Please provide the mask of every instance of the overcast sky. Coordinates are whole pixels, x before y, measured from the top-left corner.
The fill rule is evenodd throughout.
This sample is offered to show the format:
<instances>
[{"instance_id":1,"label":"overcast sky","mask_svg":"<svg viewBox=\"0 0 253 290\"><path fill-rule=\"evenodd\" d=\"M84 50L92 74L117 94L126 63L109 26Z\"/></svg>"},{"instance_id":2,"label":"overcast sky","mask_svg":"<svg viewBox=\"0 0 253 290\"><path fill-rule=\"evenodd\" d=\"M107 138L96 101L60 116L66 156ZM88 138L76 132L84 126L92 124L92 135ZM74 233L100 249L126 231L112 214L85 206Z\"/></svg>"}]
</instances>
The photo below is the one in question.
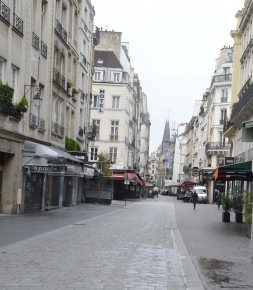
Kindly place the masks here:
<instances>
[{"instance_id":1,"label":"overcast sky","mask_svg":"<svg viewBox=\"0 0 253 290\"><path fill-rule=\"evenodd\" d=\"M237 27L235 15L237 11L242 9L244 0L160 0L153 1L149 0L91 0L96 12L94 24L105 29L122 32L122 41L129 42L129 52L131 59L131 63L135 71L139 76L143 91L148 95L148 110L150 114L151 124L150 153L156 150L161 143L166 120L170 121L171 127L181 123L189 122L193 112L194 100L201 100L204 92L210 85L211 78L214 72L215 60L219 55L220 49L225 45L234 45L229 32Z\"/></svg>"}]
</instances>

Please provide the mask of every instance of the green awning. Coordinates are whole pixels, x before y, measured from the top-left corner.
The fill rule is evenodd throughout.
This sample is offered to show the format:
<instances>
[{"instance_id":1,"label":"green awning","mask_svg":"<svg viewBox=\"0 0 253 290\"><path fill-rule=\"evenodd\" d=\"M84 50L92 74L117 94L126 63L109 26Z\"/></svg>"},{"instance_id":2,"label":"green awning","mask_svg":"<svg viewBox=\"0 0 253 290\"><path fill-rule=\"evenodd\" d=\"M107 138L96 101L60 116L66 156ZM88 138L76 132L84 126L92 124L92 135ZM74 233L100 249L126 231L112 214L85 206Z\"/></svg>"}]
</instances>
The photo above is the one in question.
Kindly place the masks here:
<instances>
[{"instance_id":1,"label":"green awning","mask_svg":"<svg viewBox=\"0 0 253 290\"><path fill-rule=\"evenodd\" d=\"M253 161L247 161L245 162L237 163L235 164L217 167L214 171L214 174L215 180L220 179L232 179L230 178L236 179L236 177L243 179L243 178L248 179L249 177L253 177L252 162Z\"/></svg>"}]
</instances>

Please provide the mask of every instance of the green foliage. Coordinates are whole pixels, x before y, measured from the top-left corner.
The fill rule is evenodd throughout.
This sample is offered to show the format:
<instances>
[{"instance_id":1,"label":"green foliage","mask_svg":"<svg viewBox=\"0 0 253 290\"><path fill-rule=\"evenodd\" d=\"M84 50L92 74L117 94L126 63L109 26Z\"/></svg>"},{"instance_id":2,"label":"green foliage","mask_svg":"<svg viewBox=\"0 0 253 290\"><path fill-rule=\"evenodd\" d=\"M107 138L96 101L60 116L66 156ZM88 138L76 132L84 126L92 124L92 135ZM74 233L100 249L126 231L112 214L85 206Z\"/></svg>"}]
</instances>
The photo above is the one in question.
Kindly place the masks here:
<instances>
[{"instance_id":1,"label":"green foliage","mask_svg":"<svg viewBox=\"0 0 253 290\"><path fill-rule=\"evenodd\" d=\"M17 107L22 108L28 108L28 101L26 97L27 96L23 96L19 103L18 102Z\"/></svg>"},{"instance_id":2,"label":"green foliage","mask_svg":"<svg viewBox=\"0 0 253 290\"><path fill-rule=\"evenodd\" d=\"M138 164L134 164L133 169L137 172L141 171L140 170L140 168Z\"/></svg>"},{"instance_id":3,"label":"green foliage","mask_svg":"<svg viewBox=\"0 0 253 290\"><path fill-rule=\"evenodd\" d=\"M12 104L12 99L14 91L8 84L3 84L0 80L0 100L3 101L8 104Z\"/></svg>"},{"instance_id":4,"label":"green foliage","mask_svg":"<svg viewBox=\"0 0 253 290\"><path fill-rule=\"evenodd\" d=\"M75 141L74 139L67 137L65 139L65 149L69 151L81 151L81 149L80 144Z\"/></svg>"},{"instance_id":5,"label":"green foliage","mask_svg":"<svg viewBox=\"0 0 253 290\"><path fill-rule=\"evenodd\" d=\"M235 212L237 212L242 213L243 211L243 204L244 204L243 200L243 196L241 195L235 195L234 197L233 195L232 202L232 207Z\"/></svg>"},{"instance_id":6,"label":"green foliage","mask_svg":"<svg viewBox=\"0 0 253 290\"><path fill-rule=\"evenodd\" d=\"M98 168L103 172L105 176L110 176L112 175L112 171L110 170L111 162L110 158L108 153L104 152L103 152L98 155L98 164L99 162Z\"/></svg>"},{"instance_id":7,"label":"green foliage","mask_svg":"<svg viewBox=\"0 0 253 290\"><path fill-rule=\"evenodd\" d=\"M251 224L252 222L252 200L253 202L252 194L251 192L247 192L246 194L245 192L245 210L244 214L245 218L245 222L248 224Z\"/></svg>"},{"instance_id":8,"label":"green foliage","mask_svg":"<svg viewBox=\"0 0 253 290\"><path fill-rule=\"evenodd\" d=\"M223 194L221 198L221 203L224 211L227 212L231 210L232 205L232 201L229 195L230 194Z\"/></svg>"}]
</instances>

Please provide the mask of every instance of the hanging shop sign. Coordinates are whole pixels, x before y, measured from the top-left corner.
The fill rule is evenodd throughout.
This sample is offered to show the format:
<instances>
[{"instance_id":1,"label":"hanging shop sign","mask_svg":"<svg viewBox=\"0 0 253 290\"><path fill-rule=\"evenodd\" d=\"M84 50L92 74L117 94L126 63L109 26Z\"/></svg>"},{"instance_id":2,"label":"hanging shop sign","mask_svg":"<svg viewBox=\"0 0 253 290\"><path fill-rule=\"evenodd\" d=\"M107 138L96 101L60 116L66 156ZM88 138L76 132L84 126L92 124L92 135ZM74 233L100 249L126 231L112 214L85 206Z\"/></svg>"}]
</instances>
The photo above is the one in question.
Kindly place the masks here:
<instances>
[{"instance_id":1,"label":"hanging shop sign","mask_svg":"<svg viewBox=\"0 0 253 290\"><path fill-rule=\"evenodd\" d=\"M104 113L104 105L105 95L105 91L104 89L100 89L99 99L98 110L99 113Z\"/></svg>"}]
</instances>

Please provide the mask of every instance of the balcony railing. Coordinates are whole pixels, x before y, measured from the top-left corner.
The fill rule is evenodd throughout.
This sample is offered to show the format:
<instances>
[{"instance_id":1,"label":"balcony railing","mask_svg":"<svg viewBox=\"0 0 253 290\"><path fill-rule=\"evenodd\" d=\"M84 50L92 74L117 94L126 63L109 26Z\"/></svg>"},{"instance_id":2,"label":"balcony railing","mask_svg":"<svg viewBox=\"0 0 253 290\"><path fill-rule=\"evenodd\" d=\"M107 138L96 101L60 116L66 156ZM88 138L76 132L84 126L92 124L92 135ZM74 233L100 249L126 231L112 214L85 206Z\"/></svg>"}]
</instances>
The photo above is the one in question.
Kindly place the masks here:
<instances>
[{"instance_id":1,"label":"balcony railing","mask_svg":"<svg viewBox=\"0 0 253 290\"><path fill-rule=\"evenodd\" d=\"M33 31L32 38L32 43L33 47L37 50L39 50L39 38Z\"/></svg>"},{"instance_id":2,"label":"balcony railing","mask_svg":"<svg viewBox=\"0 0 253 290\"><path fill-rule=\"evenodd\" d=\"M46 59L47 57L47 46L42 40L41 42L41 53Z\"/></svg>"},{"instance_id":3,"label":"balcony railing","mask_svg":"<svg viewBox=\"0 0 253 290\"><path fill-rule=\"evenodd\" d=\"M239 100L238 103L235 104L232 110L231 117L230 119L233 120L247 104L253 97L253 83L251 83L246 91L241 95Z\"/></svg>"},{"instance_id":4,"label":"balcony railing","mask_svg":"<svg viewBox=\"0 0 253 290\"><path fill-rule=\"evenodd\" d=\"M19 32L23 35L23 20L20 18L14 13L13 14L13 27Z\"/></svg>"},{"instance_id":5,"label":"balcony railing","mask_svg":"<svg viewBox=\"0 0 253 290\"><path fill-rule=\"evenodd\" d=\"M63 137L64 135L64 127L59 125L59 124L52 122L51 129L52 134L57 135L55 136Z\"/></svg>"},{"instance_id":6,"label":"balcony railing","mask_svg":"<svg viewBox=\"0 0 253 290\"><path fill-rule=\"evenodd\" d=\"M8 26L10 23L10 10L7 5L5 5L1 0L0 3L0 18L4 20L6 23L7 21Z\"/></svg>"},{"instance_id":7,"label":"balcony railing","mask_svg":"<svg viewBox=\"0 0 253 290\"><path fill-rule=\"evenodd\" d=\"M232 81L232 74L227 74L223 75L217 75L213 76L211 84L212 87L213 83L223 82Z\"/></svg>"},{"instance_id":8,"label":"balcony railing","mask_svg":"<svg viewBox=\"0 0 253 290\"><path fill-rule=\"evenodd\" d=\"M53 80L57 83L62 87L65 89L65 77L61 74L60 73L56 68L54 68L53 73Z\"/></svg>"},{"instance_id":9,"label":"balcony railing","mask_svg":"<svg viewBox=\"0 0 253 290\"><path fill-rule=\"evenodd\" d=\"M45 131L45 120L41 118L39 118L38 127L39 130L41 131Z\"/></svg>"},{"instance_id":10,"label":"balcony railing","mask_svg":"<svg viewBox=\"0 0 253 290\"><path fill-rule=\"evenodd\" d=\"M30 113L29 116L29 126L35 128L37 127L37 116L33 114Z\"/></svg>"},{"instance_id":11,"label":"balcony railing","mask_svg":"<svg viewBox=\"0 0 253 290\"><path fill-rule=\"evenodd\" d=\"M65 43L67 44L67 33L65 29L64 29L62 25L59 21L60 20L56 19L56 26L55 28L58 34Z\"/></svg>"},{"instance_id":12,"label":"balcony railing","mask_svg":"<svg viewBox=\"0 0 253 290\"><path fill-rule=\"evenodd\" d=\"M90 126L86 133L86 138L91 141L94 141L96 137L97 131L97 126L94 124L90 125Z\"/></svg>"},{"instance_id":13,"label":"balcony railing","mask_svg":"<svg viewBox=\"0 0 253 290\"><path fill-rule=\"evenodd\" d=\"M209 151L222 150L229 150L230 146L231 146L230 143L224 142L210 142L206 144L205 152Z\"/></svg>"}]
</instances>

